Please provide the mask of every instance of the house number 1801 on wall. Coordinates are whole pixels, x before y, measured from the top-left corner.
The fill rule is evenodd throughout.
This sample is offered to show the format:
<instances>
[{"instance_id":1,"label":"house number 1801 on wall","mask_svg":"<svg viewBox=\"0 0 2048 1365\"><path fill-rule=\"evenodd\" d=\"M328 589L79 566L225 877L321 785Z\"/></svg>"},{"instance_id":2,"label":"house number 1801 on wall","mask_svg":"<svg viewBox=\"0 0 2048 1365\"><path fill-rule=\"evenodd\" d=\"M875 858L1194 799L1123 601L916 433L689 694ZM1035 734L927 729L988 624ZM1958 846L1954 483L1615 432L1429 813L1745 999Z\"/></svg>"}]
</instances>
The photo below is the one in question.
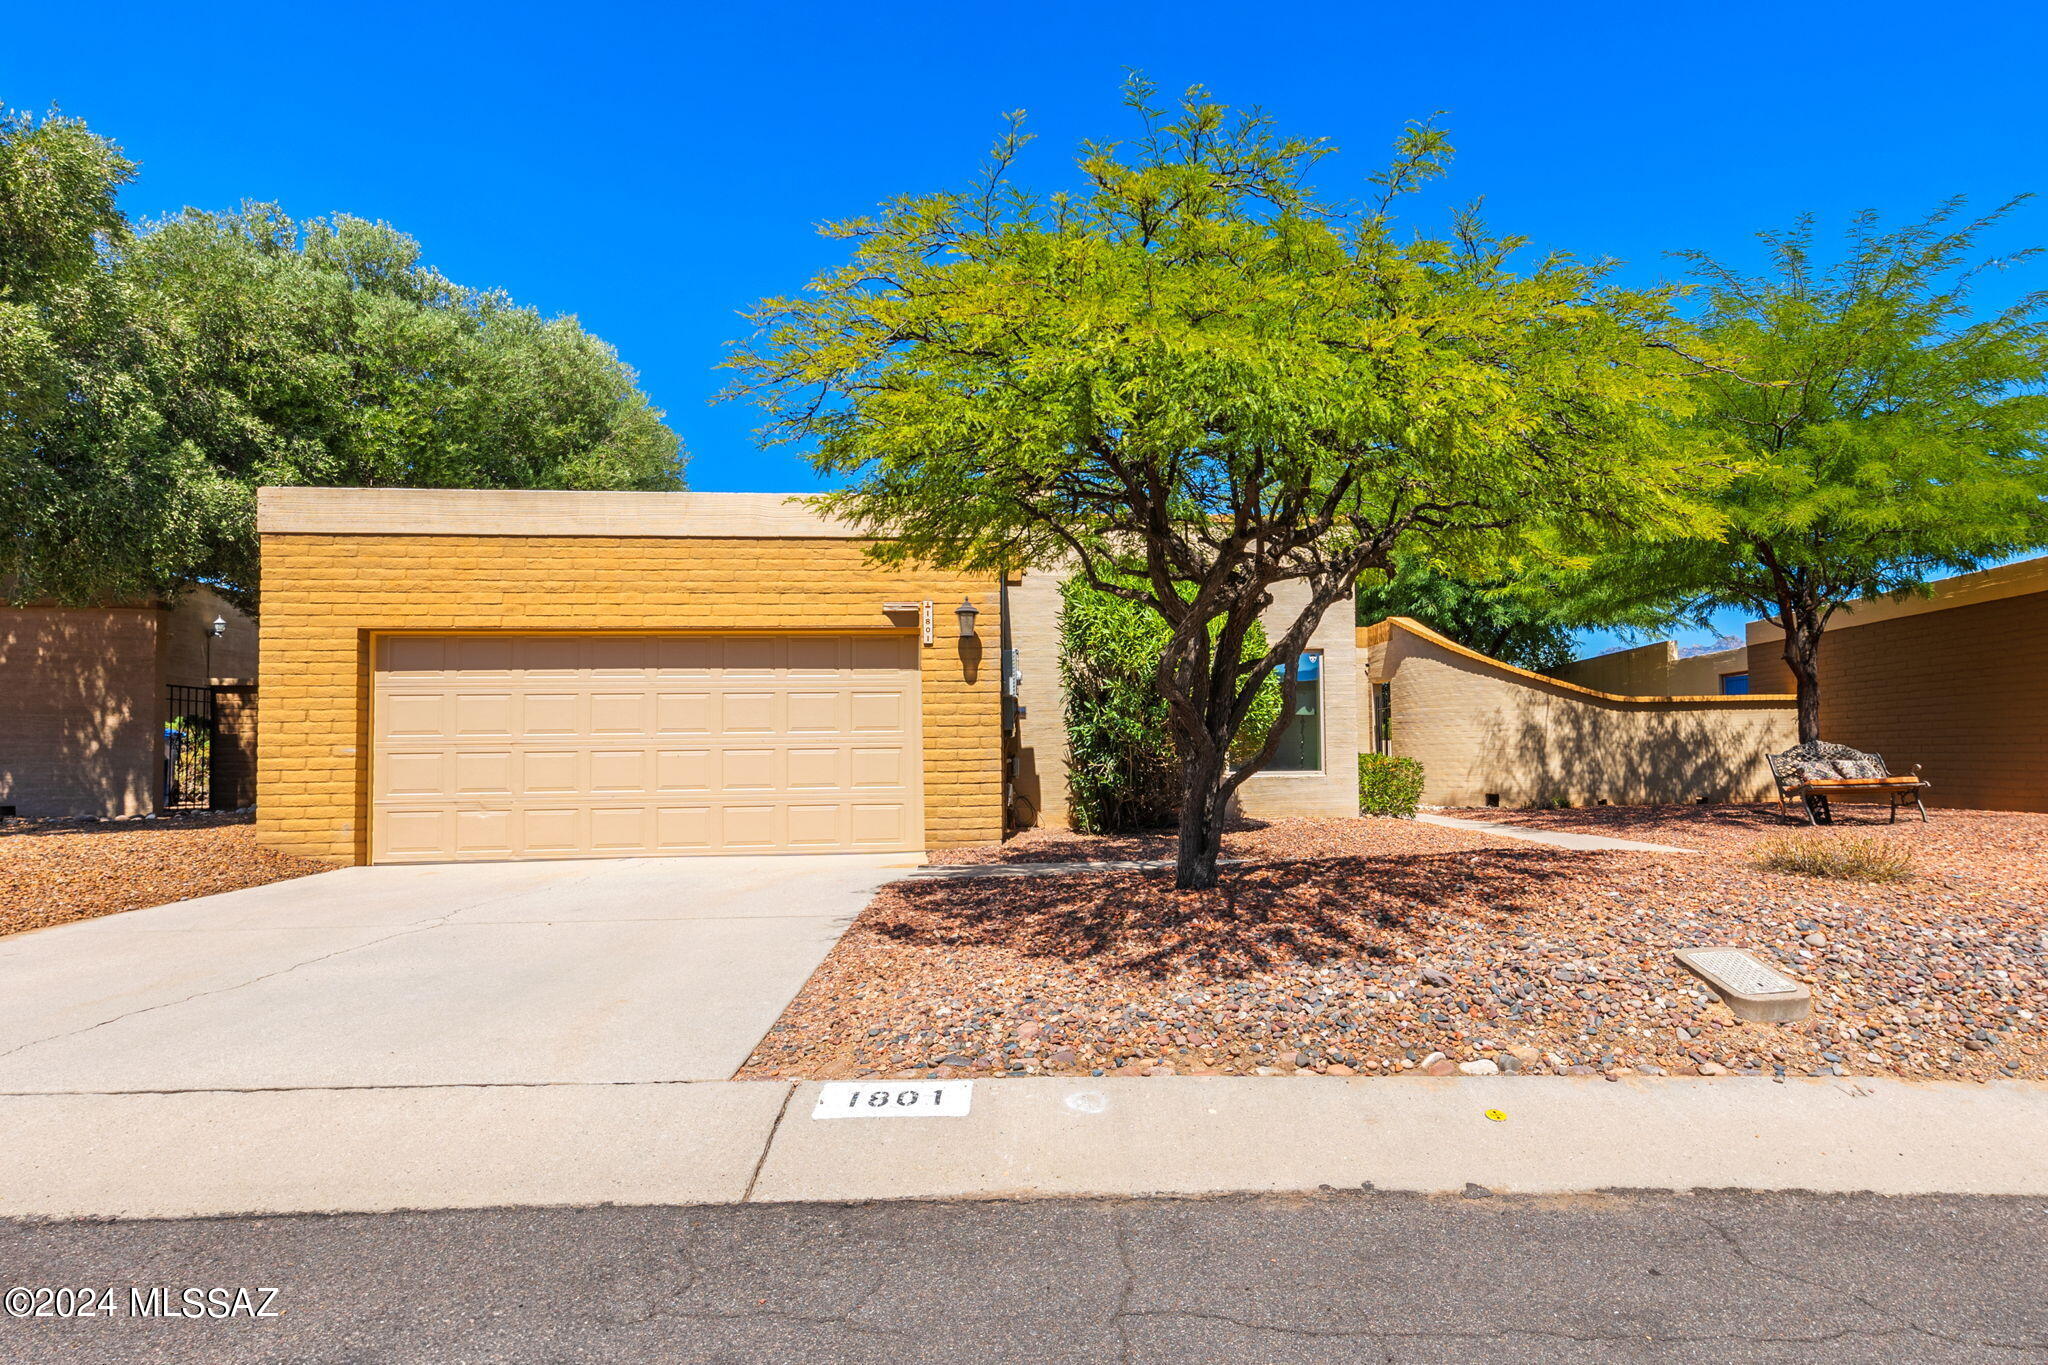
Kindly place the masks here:
<instances>
[{"instance_id":1,"label":"house number 1801 on wall","mask_svg":"<svg viewBox=\"0 0 2048 1365\"><path fill-rule=\"evenodd\" d=\"M898 1081L894 1082L833 1082L823 1085L812 1114L813 1119L864 1118L964 1117L970 1112L972 1081Z\"/></svg>"}]
</instances>

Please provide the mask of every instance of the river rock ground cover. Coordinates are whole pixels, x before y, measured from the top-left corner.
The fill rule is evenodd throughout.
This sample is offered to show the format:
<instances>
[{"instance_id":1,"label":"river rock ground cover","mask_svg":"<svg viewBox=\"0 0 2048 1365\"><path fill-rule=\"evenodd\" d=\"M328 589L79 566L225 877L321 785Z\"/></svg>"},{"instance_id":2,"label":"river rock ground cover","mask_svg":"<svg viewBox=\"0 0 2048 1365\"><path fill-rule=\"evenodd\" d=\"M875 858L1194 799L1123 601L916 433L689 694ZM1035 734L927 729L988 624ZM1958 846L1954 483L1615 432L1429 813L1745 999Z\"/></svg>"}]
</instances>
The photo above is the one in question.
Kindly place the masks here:
<instances>
[{"instance_id":1,"label":"river rock ground cover","mask_svg":"<svg viewBox=\"0 0 2048 1365\"><path fill-rule=\"evenodd\" d=\"M0 935L247 887L331 869L328 865L257 847L252 815L239 813L194 813L133 820L0 820Z\"/></svg>"},{"instance_id":2,"label":"river rock ground cover","mask_svg":"<svg viewBox=\"0 0 2048 1365\"><path fill-rule=\"evenodd\" d=\"M1916 876L1895 885L1842 882L1762 872L1748 860L1755 840L1787 831L1773 805L1457 813L1678 845L1697 855L1575 851L1397 820L1281 820L1232 831L1225 856L1239 858L1216 892L1176 893L1167 873L1115 871L895 882L877 896L760 1045L743 1077L984 1076L1002 1074L1393 1074L1415 1072L1846 1074L1945 1078L2048 1077L2048 814L1942 811L1928 825L1859 812L1809 836L1872 835L1912 847ZM1673 948L1724 943L1748 947L1812 987L1815 1013L1800 1025L1742 1023L1669 956ZM1101 840L1034 832L1001 846L952 852L946 861L1035 863L1170 856L1170 837Z\"/></svg>"}]
</instances>

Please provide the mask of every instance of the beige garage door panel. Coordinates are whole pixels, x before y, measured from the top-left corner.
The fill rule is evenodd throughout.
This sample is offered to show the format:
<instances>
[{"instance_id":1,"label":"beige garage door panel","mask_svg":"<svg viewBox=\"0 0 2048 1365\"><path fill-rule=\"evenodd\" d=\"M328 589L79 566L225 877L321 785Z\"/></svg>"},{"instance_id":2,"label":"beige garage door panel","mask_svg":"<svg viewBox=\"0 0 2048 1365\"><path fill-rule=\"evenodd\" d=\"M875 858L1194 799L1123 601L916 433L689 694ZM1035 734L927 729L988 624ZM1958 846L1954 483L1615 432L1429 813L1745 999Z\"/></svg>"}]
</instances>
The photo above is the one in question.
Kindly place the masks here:
<instances>
[{"instance_id":1,"label":"beige garage door panel","mask_svg":"<svg viewBox=\"0 0 2048 1365\"><path fill-rule=\"evenodd\" d=\"M507 636L402 636L380 639L375 671L372 857L379 862L714 853L908 850L923 846L917 661L914 641L905 636Z\"/></svg>"}]
</instances>

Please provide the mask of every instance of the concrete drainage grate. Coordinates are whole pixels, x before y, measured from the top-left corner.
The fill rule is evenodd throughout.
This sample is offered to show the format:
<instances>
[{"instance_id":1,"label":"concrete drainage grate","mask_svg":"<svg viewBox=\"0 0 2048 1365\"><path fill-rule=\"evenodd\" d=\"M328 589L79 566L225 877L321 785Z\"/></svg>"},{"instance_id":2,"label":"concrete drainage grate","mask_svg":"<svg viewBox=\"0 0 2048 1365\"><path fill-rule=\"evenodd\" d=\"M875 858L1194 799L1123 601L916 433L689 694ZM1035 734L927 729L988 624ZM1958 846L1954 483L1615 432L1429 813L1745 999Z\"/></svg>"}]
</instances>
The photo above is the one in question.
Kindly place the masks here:
<instances>
[{"instance_id":1,"label":"concrete drainage grate","mask_svg":"<svg viewBox=\"0 0 2048 1365\"><path fill-rule=\"evenodd\" d=\"M1680 964L1703 980L1723 998L1737 1018L1748 1021L1785 1022L1805 1019L1811 1012L1811 996L1807 986L1774 969L1743 949L1725 945L1679 950L1673 954Z\"/></svg>"}]
</instances>

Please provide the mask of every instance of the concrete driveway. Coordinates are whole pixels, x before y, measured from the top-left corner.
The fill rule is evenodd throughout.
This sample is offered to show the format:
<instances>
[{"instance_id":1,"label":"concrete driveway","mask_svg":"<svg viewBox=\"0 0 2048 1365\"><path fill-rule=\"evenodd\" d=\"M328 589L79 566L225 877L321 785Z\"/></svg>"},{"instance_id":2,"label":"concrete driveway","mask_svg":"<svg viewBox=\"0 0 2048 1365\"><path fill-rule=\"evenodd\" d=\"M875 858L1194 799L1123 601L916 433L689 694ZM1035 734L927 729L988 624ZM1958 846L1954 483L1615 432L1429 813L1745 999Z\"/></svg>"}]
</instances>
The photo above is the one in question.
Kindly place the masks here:
<instances>
[{"instance_id":1,"label":"concrete driveway","mask_svg":"<svg viewBox=\"0 0 2048 1365\"><path fill-rule=\"evenodd\" d=\"M694 858L353 868L0 939L0 1091L19 1095L369 1087L639 1083L724 1079L732 1074L876 889L922 861L914 854Z\"/></svg>"}]
</instances>

